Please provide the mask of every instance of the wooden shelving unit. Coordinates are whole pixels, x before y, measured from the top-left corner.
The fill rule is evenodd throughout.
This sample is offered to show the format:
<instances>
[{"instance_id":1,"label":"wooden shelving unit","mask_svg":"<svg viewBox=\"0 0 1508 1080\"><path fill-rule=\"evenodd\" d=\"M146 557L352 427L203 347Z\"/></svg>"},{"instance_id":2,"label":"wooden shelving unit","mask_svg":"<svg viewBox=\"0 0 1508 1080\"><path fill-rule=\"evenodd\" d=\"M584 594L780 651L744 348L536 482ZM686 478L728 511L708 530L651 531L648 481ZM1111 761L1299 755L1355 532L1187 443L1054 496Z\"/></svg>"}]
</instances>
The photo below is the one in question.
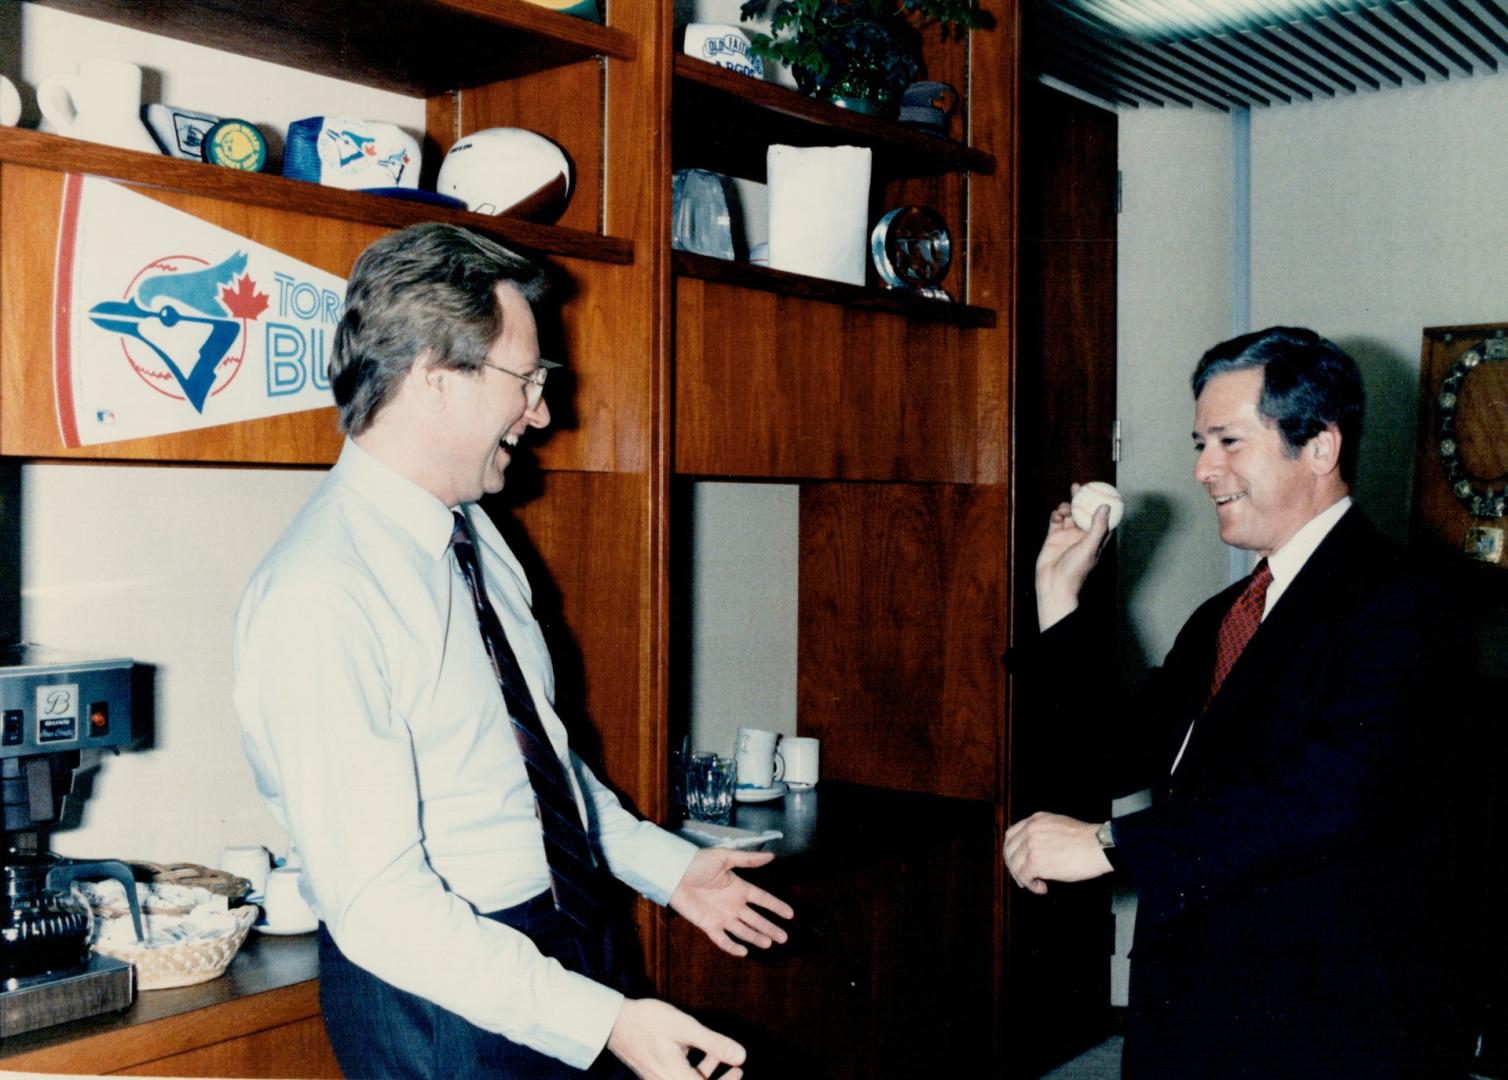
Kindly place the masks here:
<instances>
[{"instance_id":1,"label":"wooden shelving unit","mask_svg":"<svg viewBox=\"0 0 1508 1080\"><path fill-rule=\"evenodd\" d=\"M955 270L943 283L956 302L936 301L868 285L860 287L681 252L670 258L675 300L672 471L682 490L697 479L778 480L799 485L796 728L823 741L823 780L958 800L995 824L990 847L998 852L1006 818L1009 699L999 659L1007 648L1012 600L1007 554L1013 505L1010 484L1013 365L1015 103L1019 14L1013 0L985 0L995 27L960 40L927 33L923 55L927 75L964 91L948 139L844 109L677 54L671 61L672 165L765 182L768 145L862 145L873 152L868 222L896 205L927 205L942 215L952 235ZM768 1053L791 1052L794 1072L883 1075L923 1050L907 1031L879 1051L893 1025L877 1018L905 991L883 990L845 1014L855 984L836 967L807 961L773 973L786 978L813 1030L844 1032L823 1063L804 1060L811 1047L781 1044L787 1025L774 1023ZM1006 884L1001 868L949 853L938 858L937 876L991 874L988 898L954 922L923 916L906 928L944 952L964 942L990 950L991 962L961 975L984 1008L971 1020L954 1010L963 1050L940 1071L1000 1072ZM722 1009L735 1018L760 1012L761 990L727 990L732 973L676 932L668 966L700 1010ZM805 918L834 919L839 911L860 910L877 926L894 891L888 883L865 889L856 874L837 874L825 897L806 880L792 887ZM910 997L898 1015L920 1016L928 1004ZM673 739L683 702L671 702ZM673 566L696 552L672 553Z\"/></svg>"},{"instance_id":2,"label":"wooden shelving unit","mask_svg":"<svg viewBox=\"0 0 1508 1080\"><path fill-rule=\"evenodd\" d=\"M599 56L631 61L637 54L636 40L624 31L553 12L521 0L391 0L371 9L328 0L270 5L260 0L218 0L210 4L185 0L37 0L43 5L131 28L395 92L424 97L513 78Z\"/></svg>"},{"instance_id":3,"label":"wooden shelving unit","mask_svg":"<svg viewBox=\"0 0 1508 1080\"><path fill-rule=\"evenodd\" d=\"M902 183L955 174L993 175L997 164L993 154L963 143L836 107L777 84L751 78L681 54L673 59L672 127L676 135L672 154L675 168L696 167L759 182L765 181L767 147L775 143L800 146L855 145L870 148L874 155L871 218L879 213L877 207L897 204ZM941 322L963 327L994 327L996 312L982 305L933 300L890 290L874 283L860 287L677 251L673 261L675 275L843 305L852 309L896 314L918 322ZM945 284L955 290L961 288L962 272L955 272ZM954 206L952 216L965 228L968 220ZM963 249L960 235L954 235L955 249Z\"/></svg>"},{"instance_id":4,"label":"wooden shelving unit","mask_svg":"<svg viewBox=\"0 0 1508 1080\"><path fill-rule=\"evenodd\" d=\"M558 707L601 736L594 755L606 779L649 819L669 819L667 767L685 655L678 651L684 480L715 475L800 482L799 728L823 739L823 778L961 800L995 825L994 852L1004 825L1008 698L1000 662L1012 600L1008 575L1013 337L1017 0L984 0L995 29L927 45L928 75L974 91L955 122L964 139L944 139L842 110L675 54L672 4L613 0L604 27L517 0L386 0L374 11L313 0L36 0L59 10L426 99L426 158L467 132L500 125L532 128L559 143L577 164L578 189L562 226L478 215L122 151L21 130L0 132L0 452L30 458L327 465L340 445L328 410L60 453L46 364L50 355L58 196L65 173L88 173L139 186L162 202L339 275L382 232L423 220L451 221L551 258L572 282L548 346L571 365L550 403L556 420L537 449L542 475L517 462L498 519L531 574L536 609L557 662ZM875 152L876 200L937 207L954 233L953 304L673 252L669 243L671 171L691 165L758 180L773 143L868 146ZM965 927L928 908L906 928L1001 954L1005 885L998 860L993 868L955 860L936 872L988 881L992 892ZM670 948L665 917L639 910L647 970L666 989L670 967L700 962ZM849 992L798 946L771 957L814 1002ZM731 1007L745 1023L760 1024L760 1008L720 981L714 999L676 1001L713 1019ZM968 987L993 1021L995 1045L977 1048L986 1069L1000 1049L1001 962L992 959L994 984ZM875 1010L854 1009L854 1024L831 1029L863 1060L876 1045ZM863 912L877 891L843 879L832 886L834 921ZM807 909L802 925L819 934L825 913ZM913 987L869 987L902 1003Z\"/></svg>"},{"instance_id":5,"label":"wooden shelving unit","mask_svg":"<svg viewBox=\"0 0 1508 1080\"><path fill-rule=\"evenodd\" d=\"M762 182L765 172L765 148L771 143L804 146L847 144L870 147L875 155L877 171L889 177L924 176L961 171L993 174L996 164L994 154L889 121L858 114L806 96L772 82L753 79L680 54L674 59L674 126L679 132L695 131L695 140L683 138L677 144L677 167L701 167Z\"/></svg>"}]
</instances>

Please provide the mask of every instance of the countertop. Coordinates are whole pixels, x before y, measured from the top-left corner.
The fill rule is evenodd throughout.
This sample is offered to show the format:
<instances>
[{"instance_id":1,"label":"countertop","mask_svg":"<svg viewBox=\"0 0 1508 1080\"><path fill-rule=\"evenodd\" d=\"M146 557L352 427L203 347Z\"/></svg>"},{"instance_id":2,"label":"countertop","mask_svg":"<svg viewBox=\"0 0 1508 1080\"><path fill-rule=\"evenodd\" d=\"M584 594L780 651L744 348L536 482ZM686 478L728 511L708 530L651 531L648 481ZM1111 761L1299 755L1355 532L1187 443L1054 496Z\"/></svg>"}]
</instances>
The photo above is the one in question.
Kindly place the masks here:
<instances>
[{"instance_id":1,"label":"countertop","mask_svg":"<svg viewBox=\"0 0 1508 1080\"><path fill-rule=\"evenodd\" d=\"M899 855L930 848L951 838L993 835L994 804L934 795L891 790L837 782L824 782L806 791L788 791L784 796L764 803L735 803L731 825L752 831L779 830L784 836L761 847L778 856L763 872L778 877L800 878L847 871Z\"/></svg>"},{"instance_id":2,"label":"countertop","mask_svg":"<svg viewBox=\"0 0 1508 1080\"><path fill-rule=\"evenodd\" d=\"M234 1001L316 979L318 974L317 938L314 933L284 937L265 936L253 930L223 976L194 986L137 992L135 1003L123 1012L103 1014L17 1035L0 1041L0 1068L8 1058L94 1036L119 1032L148 1023Z\"/></svg>"}]
</instances>

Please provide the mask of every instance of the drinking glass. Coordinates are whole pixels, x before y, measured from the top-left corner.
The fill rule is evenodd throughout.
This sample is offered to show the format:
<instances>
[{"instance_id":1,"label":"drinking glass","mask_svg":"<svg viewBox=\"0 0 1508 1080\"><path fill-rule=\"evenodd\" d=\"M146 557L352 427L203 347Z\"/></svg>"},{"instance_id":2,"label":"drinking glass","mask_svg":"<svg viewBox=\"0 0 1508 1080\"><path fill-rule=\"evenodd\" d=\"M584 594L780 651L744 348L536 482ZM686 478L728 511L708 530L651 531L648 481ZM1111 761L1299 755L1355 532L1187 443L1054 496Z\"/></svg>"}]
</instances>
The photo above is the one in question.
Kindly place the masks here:
<instances>
[{"instance_id":1,"label":"drinking glass","mask_svg":"<svg viewBox=\"0 0 1508 1080\"><path fill-rule=\"evenodd\" d=\"M696 753L688 760L685 776L685 792L688 816L696 820L726 825L730 823L736 778L736 764L733 758L709 753Z\"/></svg>"}]
</instances>

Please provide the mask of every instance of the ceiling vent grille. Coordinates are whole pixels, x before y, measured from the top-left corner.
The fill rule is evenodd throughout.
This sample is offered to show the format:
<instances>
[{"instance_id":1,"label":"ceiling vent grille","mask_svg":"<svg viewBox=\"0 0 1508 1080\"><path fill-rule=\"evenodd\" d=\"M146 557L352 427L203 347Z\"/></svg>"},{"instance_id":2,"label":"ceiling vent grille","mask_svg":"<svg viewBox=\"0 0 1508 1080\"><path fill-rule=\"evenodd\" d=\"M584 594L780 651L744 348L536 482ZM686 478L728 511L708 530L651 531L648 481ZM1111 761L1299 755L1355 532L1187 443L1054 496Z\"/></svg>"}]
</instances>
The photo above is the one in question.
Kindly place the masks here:
<instances>
[{"instance_id":1,"label":"ceiling vent grille","mask_svg":"<svg viewBox=\"0 0 1508 1080\"><path fill-rule=\"evenodd\" d=\"M1240 5L1243 14L1232 14L1229 0L1030 0L1027 6L1028 61L1040 75L1050 76L1117 106L1263 107L1491 74L1508 67L1508 0L1254 0Z\"/></svg>"}]
</instances>

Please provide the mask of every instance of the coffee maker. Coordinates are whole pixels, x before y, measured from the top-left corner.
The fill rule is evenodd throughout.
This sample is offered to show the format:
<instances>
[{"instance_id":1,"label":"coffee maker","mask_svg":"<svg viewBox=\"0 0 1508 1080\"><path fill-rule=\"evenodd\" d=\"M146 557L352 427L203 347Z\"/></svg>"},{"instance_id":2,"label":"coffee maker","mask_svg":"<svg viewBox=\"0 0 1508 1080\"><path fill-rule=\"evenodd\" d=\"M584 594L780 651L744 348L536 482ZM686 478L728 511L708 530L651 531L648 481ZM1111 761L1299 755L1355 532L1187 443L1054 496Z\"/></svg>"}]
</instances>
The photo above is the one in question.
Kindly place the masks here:
<instances>
[{"instance_id":1,"label":"coffee maker","mask_svg":"<svg viewBox=\"0 0 1508 1080\"><path fill-rule=\"evenodd\" d=\"M87 862L62 858L47 851L46 831L58 824L84 749L122 748L131 744L132 661L79 654L22 643L0 647L0 848L0 1038L129 1006L134 998L133 966L92 952L89 945L92 916L87 904L70 892L73 881L110 877L123 883L139 941L143 932L132 873L124 863L112 860Z\"/></svg>"}]
</instances>

